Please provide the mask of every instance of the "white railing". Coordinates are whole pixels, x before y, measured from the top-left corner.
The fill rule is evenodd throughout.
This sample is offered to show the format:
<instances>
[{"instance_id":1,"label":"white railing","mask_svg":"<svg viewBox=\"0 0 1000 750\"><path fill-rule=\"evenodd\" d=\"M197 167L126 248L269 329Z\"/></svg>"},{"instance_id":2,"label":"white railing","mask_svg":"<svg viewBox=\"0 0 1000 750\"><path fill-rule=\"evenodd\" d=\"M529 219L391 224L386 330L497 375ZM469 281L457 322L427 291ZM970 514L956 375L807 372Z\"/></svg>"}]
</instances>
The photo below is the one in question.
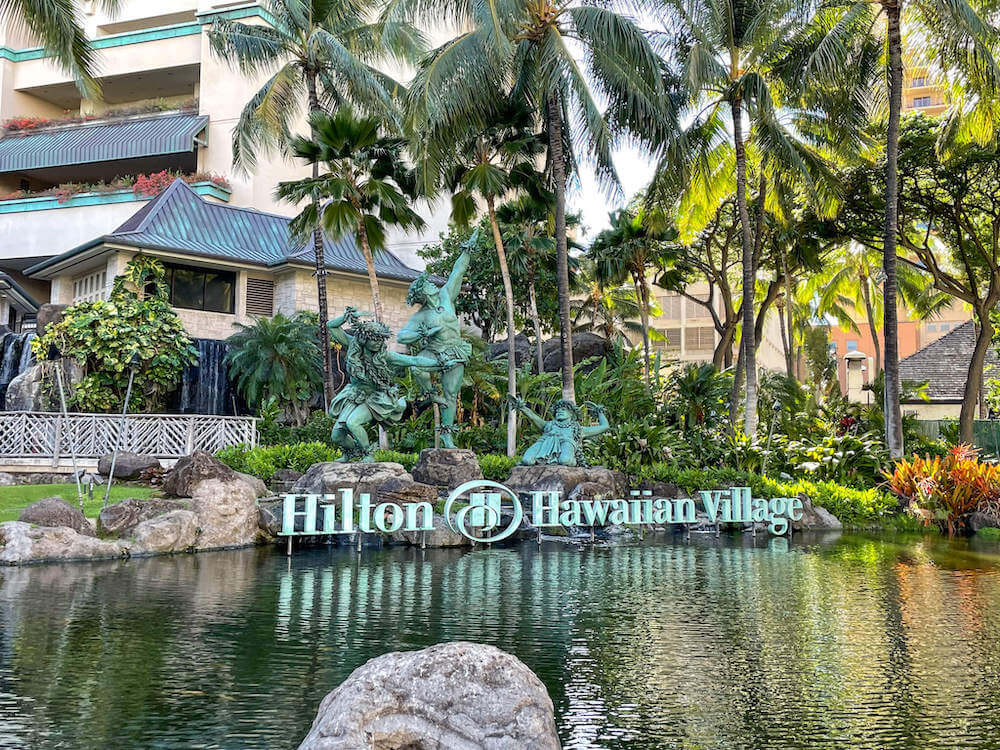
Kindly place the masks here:
<instances>
[{"instance_id":1,"label":"white railing","mask_svg":"<svg viewBox=\"0 0 1000 750\"><path fill-rule=\"evenodd\" d=\"M256 445L256 418L206 415L132 414L124 416L111 414L27 412L0 412L0 458L35 459L50 459L54 467L74 455L81 459L94 459L111 453L117 445L118 450L151 455L164 459L179 458L200 449L212 452L237 444Z\"/></svg>"}]
</instances>

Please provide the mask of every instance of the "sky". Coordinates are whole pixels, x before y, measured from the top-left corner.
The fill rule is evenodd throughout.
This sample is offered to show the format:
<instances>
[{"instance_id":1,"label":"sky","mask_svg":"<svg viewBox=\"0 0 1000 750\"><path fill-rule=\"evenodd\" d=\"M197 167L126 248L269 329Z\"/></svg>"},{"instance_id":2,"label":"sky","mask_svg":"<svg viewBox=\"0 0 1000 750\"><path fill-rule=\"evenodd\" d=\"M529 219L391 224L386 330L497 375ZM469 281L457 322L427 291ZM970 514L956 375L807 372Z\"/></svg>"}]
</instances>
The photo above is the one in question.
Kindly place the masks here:
<instances>
[{"instance_id":1,"label":"sky","mask_svg":"<svg viewBox=\"0 0 1000 750\"><path fill-rule=\"evenodd\" d=\"M624 193L624 198L610 199L597 183L592 171L585 165L581 165L581 178L579 187L574 187L567 197L568 210L581 212L583 219L583 230L581 240L585 244L590 242L596 234L609 226L609 212L626 205L635 195L646 187L653 175L655 164L640 148L625 147L615 151L613 156Z\"/></svg>"}]
</instances>

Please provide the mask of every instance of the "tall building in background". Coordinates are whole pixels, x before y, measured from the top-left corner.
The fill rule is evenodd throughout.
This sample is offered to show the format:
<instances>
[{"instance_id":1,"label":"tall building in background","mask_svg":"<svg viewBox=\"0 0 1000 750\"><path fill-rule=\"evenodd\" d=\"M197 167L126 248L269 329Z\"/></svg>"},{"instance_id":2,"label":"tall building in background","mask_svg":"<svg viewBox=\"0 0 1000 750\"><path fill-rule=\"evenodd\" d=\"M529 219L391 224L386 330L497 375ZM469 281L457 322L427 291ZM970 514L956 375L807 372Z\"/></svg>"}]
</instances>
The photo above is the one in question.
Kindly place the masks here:
<instances>
[{"instance_id":1,"label":"tall building in background","mask_svg":"<svg viewBox=\"0 0 1000 750\"><path fill-rule=\"evenodd\" d=\"M946 98L944 89L932 83L926 67L914 67L904 71L904 86L902 96L902 112L919 111L929 115L940 115L947 107Z\"/></svg>"}]
</instances>

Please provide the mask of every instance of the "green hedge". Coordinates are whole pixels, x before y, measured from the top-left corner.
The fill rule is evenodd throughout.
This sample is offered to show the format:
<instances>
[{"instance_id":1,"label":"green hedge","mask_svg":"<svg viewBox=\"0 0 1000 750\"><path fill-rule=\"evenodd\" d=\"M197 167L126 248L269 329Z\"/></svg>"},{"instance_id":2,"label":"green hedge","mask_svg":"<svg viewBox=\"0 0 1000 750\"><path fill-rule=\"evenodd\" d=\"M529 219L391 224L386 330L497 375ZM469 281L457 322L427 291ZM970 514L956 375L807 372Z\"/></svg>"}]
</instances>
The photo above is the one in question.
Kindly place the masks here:
<instances>
[{"instance_id":1,"label":"green hedge","mask_svg":"<svg viewBox=\"0 0 1000 750\"><path fill-rule=\"evenodd\" d=\"M801 493L809 497L814 505L821 506L836 516L844 524L850 526L870 526L884 523L887 518L893 514L899 505L893 496L878 489L854 489L826 481L814 482L803 480L787 482L760 475L727 468L709 469L680 469L672 464L656 464L643 470L641 477L674 484L691 493L698 490L729 486L750 486L753 495L766 498L795 496Z\"/></svg>"}]
</instances>

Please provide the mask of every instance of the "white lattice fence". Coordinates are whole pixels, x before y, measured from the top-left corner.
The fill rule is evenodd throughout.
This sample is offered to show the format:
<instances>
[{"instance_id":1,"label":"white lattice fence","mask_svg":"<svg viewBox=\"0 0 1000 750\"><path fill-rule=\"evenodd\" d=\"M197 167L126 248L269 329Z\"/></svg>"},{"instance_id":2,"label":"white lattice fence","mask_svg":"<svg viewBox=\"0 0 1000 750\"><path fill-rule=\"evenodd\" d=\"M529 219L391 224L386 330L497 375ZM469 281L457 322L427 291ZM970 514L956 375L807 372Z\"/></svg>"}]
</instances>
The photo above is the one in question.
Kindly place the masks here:
<instances>
[{"instance_id":1,"label":"white lattice fence","mask_svg":"<svg viewBox=\"0 0 1000 750\"><path fill-rule=\"evenodd\" d=\"M112 452L121 432L117 449L169 459L182 457L197 449L215 452L225 447L238 444L256 445L256 419L248 417L233 417L202 415L125 415L72 413L65 415L41 412L0 412L0 460L7 458L51 459L53 466L74 454L81 459L99 458Z\"/></svg>"}]
</instances>

